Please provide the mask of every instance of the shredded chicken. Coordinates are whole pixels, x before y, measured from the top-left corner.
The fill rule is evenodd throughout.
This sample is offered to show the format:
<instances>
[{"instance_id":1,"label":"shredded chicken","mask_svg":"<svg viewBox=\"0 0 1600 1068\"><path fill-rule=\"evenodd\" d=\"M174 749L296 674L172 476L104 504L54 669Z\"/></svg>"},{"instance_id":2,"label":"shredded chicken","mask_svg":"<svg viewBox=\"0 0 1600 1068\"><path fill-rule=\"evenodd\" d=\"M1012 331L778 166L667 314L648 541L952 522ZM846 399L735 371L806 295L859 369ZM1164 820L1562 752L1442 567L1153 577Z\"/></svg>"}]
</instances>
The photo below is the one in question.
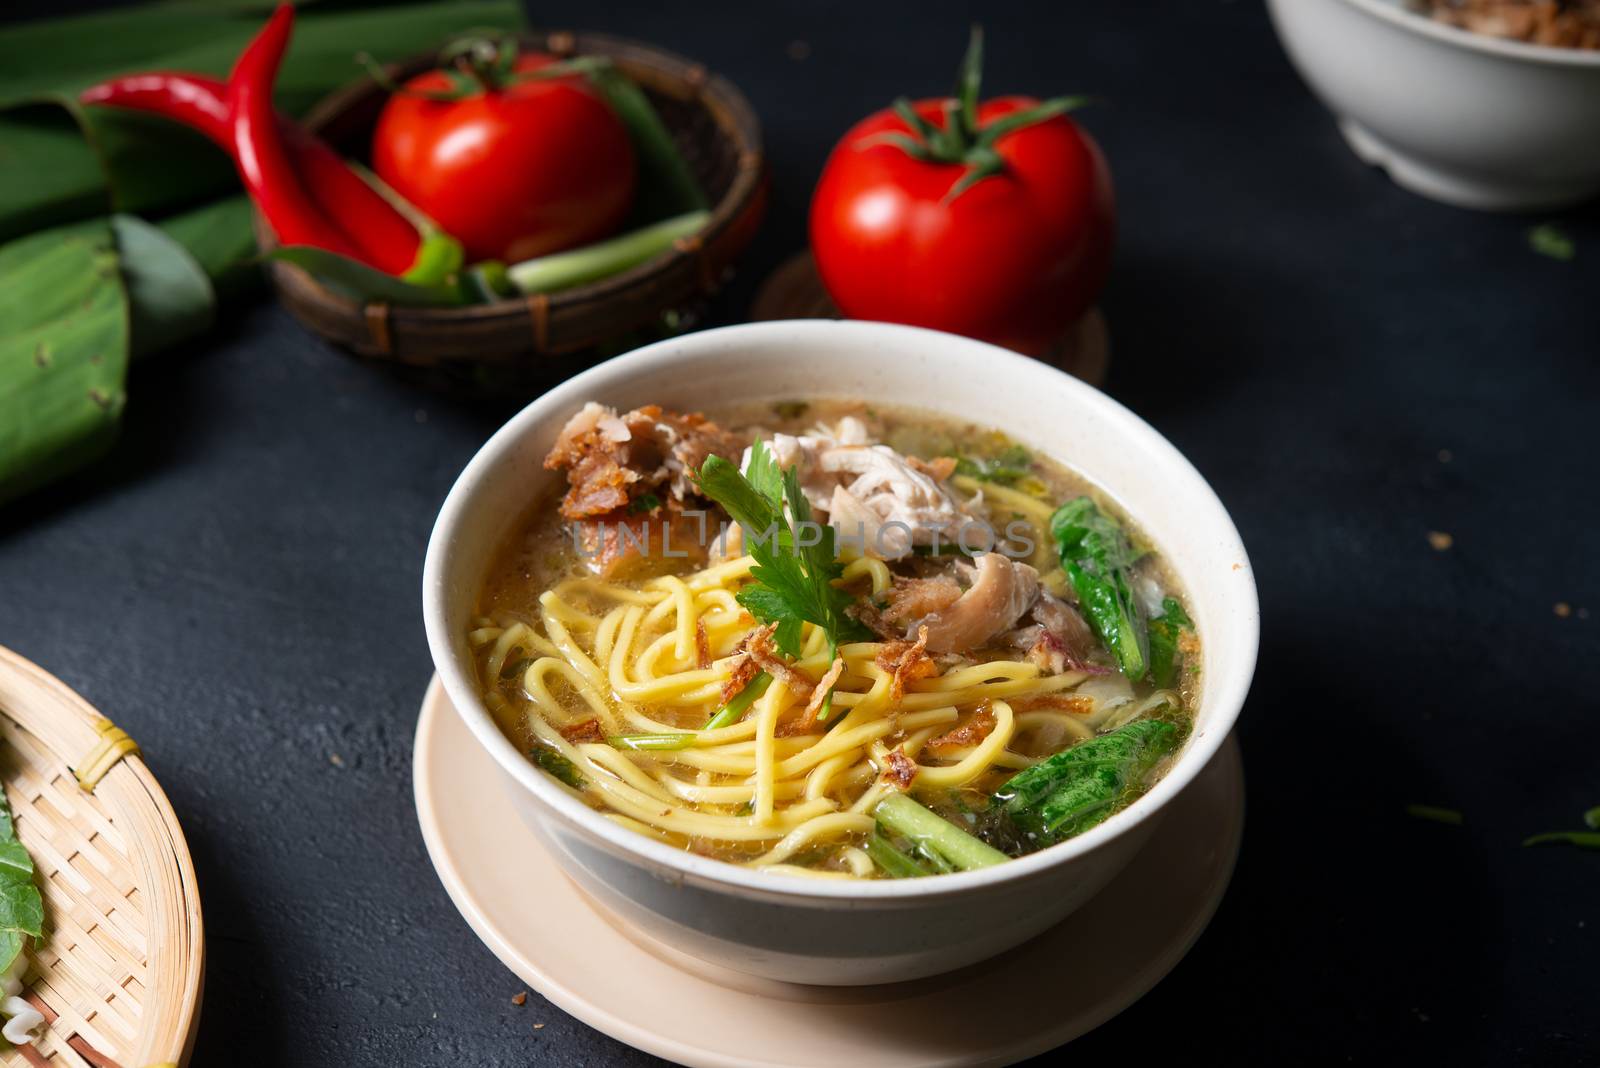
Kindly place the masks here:
<instances>
[{"instance_id":1,"label":"shredded chicken","mask_svg":"<svg viewBox=\"0 0 1600 1068\"><path fill-rule=\"evenodd\" d=\"M844 417L834 428L820 427L803 436L775 434L767 445L780 467L796 467L800 484L813 510L823 514L839 532L841 543L863 555L892 560L908 556L917 545L954 544L965 531L972 549L989 548L982 542L986 527L972 522L983 515L978 503L959 501L944 484L954 471L954 460L923 461L906 457L887 445L871 444L864 424L853 417Z\"/></svg>"},{"instance_id":2,"label":"shredded chicken","mask_svg":"<svg viewBox=\"0 0 1600 1068\"><path fill-rule=\"evenodd\" d=\"M1414 0L1413 5L1437 21L1481 34L1550 46L1600 50L1600 0Z\"/></svg>"},{"instance_id":3,"label":"shredded chicken","mask_svg":"<svg viewBox=\"0 0 1600 1068\"><path fill-rule=\"evenodd\" d=\"M1080 715L1089 715L1095 711L1096 701L1094 697L1087 694L1065 693L1047 693L1021 699L1011 702L1014 712L1020 712L1047 709L1058 710Z\"/></svg>"},{"instance_id":4,"label":"shredded chicken","mask_svg":"<svg viewBox=\"0 0 1600 1068\"><path fill-rule=\"evenodd\" d=\"M979 744L993 732L997 722L995 714L989 703L985 702L979 706L965 722L954 728L929 740L926 744L927 748L935 750L967 748Z\"/></svg>"},{"instance_id":5,"label":"shredded chicken","mask_svg":"<svg viewBox=\"0 0 1600 1068\"><path fill-rule=\"evenodd\" d=\"M904 624L950 607L961 598L961 586L949 575L940 575L929 578L916 578L896 577L886 595L887 604L880 617L886 622Z\"/></svg>"},{"instance_id":6,"label":"shredded chicken","mask_svg":"<svg viewBox=\"0 0 1600 1068\"><path fill-rule=\"evenodd\" d=\"M1025 651L1026 659L1037 664L1045 674L1057 674L1070 670L1095 670L1089 659L1099 645L1091 629L1077 609L1041 589L1026 617L1033 621L1002 636L1002 643Z\"/></svg>"},{"instance_id":7,"label":"shredded chicken","mask_svg":"<svg viewBox=\"0 0 1600 1068\"><path fill-rule=\"evenodd\" d=\"M919 771L917 764L898 747L887 752L881 774L882 778L903 790L908 789Z\"/></svg>"},{"instance_id":8,"label":"shredded chicken","mask_svg":"<svg viewBox=\"0 0 1600 1068\"><path fill-rule=\"evenodd\" d=\"M739 453L739 439L697 413L681 414L650 405L620 415L613 409L590 401L566 423L543 465L550 470L565 470L570 488L561 505L561 514L569 519L582 519L614 513L647 493L662 492L681 503L690 497L694 489L690 476L710 454L730 457Z\"/></svg>"},{"instance_id":9,"label":"shredded chicken","mask_svg":"<svg viewBox=\"0 0 1600 1068\"><path fill-rule=\"evenodd\" d=\"M919 623L928 629L927 647L936 652L961 652L982 647L1002 632L1010 630L1032 605L1039 591L1037 572L1029 565L1016 562L1000 553L992 552L979 556L971 586L953 603L923 617Z\"/></svg>"},{"instance_id":10,"label":"shredded chicken","mask_svg":"<svg viewBox=\"0 0 1600 1068\"><path fill-rule=\"evenodd\" d=\"M916 642L893 640L885 642L875 658L875 662L881 669L892 674L889 707L893 709L897 708L903 699L907 684L918 679L934 676L939 673L938 665L926 654L928 631L925 626L918 629Z\"/></svg>"}]
</instances>

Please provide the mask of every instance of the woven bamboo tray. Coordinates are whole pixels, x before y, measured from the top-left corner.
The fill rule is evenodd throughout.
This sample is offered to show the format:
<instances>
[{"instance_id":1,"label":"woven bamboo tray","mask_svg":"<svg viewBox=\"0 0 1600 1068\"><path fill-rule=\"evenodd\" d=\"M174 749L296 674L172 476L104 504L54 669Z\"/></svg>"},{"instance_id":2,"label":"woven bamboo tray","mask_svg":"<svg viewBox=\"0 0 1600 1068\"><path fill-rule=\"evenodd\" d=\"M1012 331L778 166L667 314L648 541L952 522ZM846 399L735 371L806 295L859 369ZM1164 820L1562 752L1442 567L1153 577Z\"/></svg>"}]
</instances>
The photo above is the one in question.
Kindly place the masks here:
<instances>
[{"instance_id":1,"label":"woven bamboo tray","mask_svg":"<svg viewBox=\"0 0 1600 1068\"><path fill-rule=\"evenodd\" d=\"M198 1019L203 975L203 930L195 877L187 844L166 796L129 739L63 683L12 651L0 646L0 774L20 839L33 859L45 909L44 938L30 948L24 995L50 1021L38 1043L0 1054L0 1064L67 1068L146 1068L186 1064Z\"/></svg>"},{"instance_id":2,"label":"woven bamboo tray","mask_svg":"<svg viewBox=\"0 0 1600 1068\"><path fill-rule=\"evenodd\" d=\"M752 240L765 209L766 181L760 129L753 111L734 85L690 60L650 46L602 35L553 32L524 35L522 46L561 56L607 56L648 95L713 205L706 228L643 264L598 281L552 293L459 308L402 307L374 301L363 305L325 286L297 267L273 262L269 270L283 304L306 327L354 353L407 367L498 381L539 373L546 358L623 349L665 332L664 320L684 323L727 280L735 259ZM365 159L371 132L388 94L366 78L332 94L306 115L305 125L349 156ZM435 64L432 53L388 68L391 76L400 81ZM273 246L272 234L258 219L257 234L264 250Z\"/></svg>"}]
</instances>

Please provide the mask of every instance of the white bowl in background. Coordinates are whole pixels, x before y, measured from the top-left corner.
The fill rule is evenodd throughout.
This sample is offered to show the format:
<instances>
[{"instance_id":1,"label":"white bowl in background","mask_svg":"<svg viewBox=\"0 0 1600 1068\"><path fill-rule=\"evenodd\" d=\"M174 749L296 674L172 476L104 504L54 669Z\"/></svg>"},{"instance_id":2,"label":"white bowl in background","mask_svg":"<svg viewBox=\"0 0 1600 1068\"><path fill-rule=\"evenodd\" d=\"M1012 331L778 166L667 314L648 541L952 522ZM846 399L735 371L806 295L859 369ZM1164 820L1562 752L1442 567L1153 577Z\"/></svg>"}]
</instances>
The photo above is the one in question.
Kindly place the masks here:
<instances>
[{"instance_id":1,"label":"white bowl in background","mask_svg":"<svg viewBox=\"0 0 1600 1068\"><path fill-rule=\"evenodd\" d=\"M1384 168L1402 188L1454 206L1486 210L1548 209L1576 203L1600 192L1600 52L1532 45L1478 34L1436 22L1403 7L1403 0L1267 0L1273 22L1292 63L1336 117L1342 134L1360 159Z\"/></svg>"},{"instance_id":2,"label":"white bowl in background","mask_svg":"<svg viewBox=\"0 0 1600 1068\"><path fill-rule=\"evenodd\" d=\"M906 326L861 322L793 321L756 323L700 332L651 345L589 369L536 400L493 436L464 470L442 507L428 547L424 576L424 617L432 657L451 701L504 773L509 804L547 843L579 886L642 933L710 963L773 979L831 985L880 983L932 975L989 957L1040 933L1086 901L1126 864L1153 831L1156 819L1215 754L1235 722L1253 675L1260 623L1253 574L1235 527L1209 486L1177 450L1141 419L1093 388L1038 361L970 339ZM910 406L1005 430L1023 444L1071 464L1102 486L1161 548L1189 595L1203 650L1202 696L1194 730L1168 774L1129 808L1075 839L989 869L920 879L843 882L767 873L691 854L622 827L577 800L530 763L502 733L482 701L466 636L489 564L536 500L557 498L559 476L541 465L566 418L591 399L625 409L648 403L689 410L714 409L734 401L832 395Z\"/></svg>"}]
</instances>

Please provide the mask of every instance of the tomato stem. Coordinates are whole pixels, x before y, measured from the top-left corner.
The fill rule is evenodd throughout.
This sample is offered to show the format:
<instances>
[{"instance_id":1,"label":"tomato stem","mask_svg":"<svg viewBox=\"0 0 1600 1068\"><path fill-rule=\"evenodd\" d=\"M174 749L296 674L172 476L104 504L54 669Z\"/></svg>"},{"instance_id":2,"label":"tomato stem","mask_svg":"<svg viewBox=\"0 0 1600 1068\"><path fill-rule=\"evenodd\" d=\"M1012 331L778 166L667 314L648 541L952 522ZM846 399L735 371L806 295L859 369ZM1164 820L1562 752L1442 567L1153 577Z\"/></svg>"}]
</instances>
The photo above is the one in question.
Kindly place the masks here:
<instances>
[{"instance_id":1,"label":"tomato stem","mask_svg":"<svg viewBox=\"0 0 1600 1068\"><path fill-rule=\"evenodd\" d=\"M873 138L871 143L892 145L920 162L962 164L966 169L944 198L947 203L985 179L1005 173L1005 163L995 149L996 142L1005 135L1072 111L1090 101L1086 96L1061 96L980 125L978 111L981 90L984 43L982 27L973 25L967 50L959 67L955 95L941 102L942 124L936 124L920 113L906 96L895 99L893 109L908 128L908 132L889 131Z\"/></svg>"}]
</instances>

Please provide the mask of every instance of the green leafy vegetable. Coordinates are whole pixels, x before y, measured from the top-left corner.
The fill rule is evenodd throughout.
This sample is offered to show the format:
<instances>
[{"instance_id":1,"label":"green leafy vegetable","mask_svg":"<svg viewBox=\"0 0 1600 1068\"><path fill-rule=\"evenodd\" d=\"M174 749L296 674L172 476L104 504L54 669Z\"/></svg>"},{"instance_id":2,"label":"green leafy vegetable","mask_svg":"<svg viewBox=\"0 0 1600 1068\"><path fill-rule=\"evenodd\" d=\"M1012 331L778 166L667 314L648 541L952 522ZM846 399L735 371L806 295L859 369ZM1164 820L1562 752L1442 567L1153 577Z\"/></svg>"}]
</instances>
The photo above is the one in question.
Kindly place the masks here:
<instances>
[{"instance_id":1,"label":"green leafy vegetable","mask_svg":"<svg viewBox=\"0 0 1600 1068\"><path fill-rule=\"evenodd\" d=\"M1574 260L1576 253L1576 245L1574 239L1563 230L1553 224L1545 223L1528 230L1528 242L1534 252L1564 262Z\"/></svg>"},{"instance_id":2,"label":"green leafy vegetable","mask_svg":"<svg viewBox=\"0 0 1600 1068\"><path fill-rule=\"evenodd\" d=\"M977 479L1007 485L1011 485L1030 475L1032 458L1028 450L1018 445L1011 445L990 458L957 456L956 473Z\"/></svg>"},{"instance_id":3,"label":"green leafy vegetable","mask_svg":"<svg viewBox=\"0 0 1600 1068\"><path fill-rule=\"evenodd\" d=\"M505 680L515 679L522 675L533 662L533 657L523 656L514 660L506 661L499 674L500 679Z\"/></svg>"},{"instance_id":4,"label":"green leafy vegetable","mask_svg":"<svg viewBox=\"0 0 1600 1068\"><path fill-rule=\"evenodd\" d=\"M1155 686L1163 689L1171 686L1176 679L1177 655L1180 634L1184 630L1193 630L1193 623L1176 598L1166 597L1163 603L1163 615L1148 622L1150 662L1150 677Z\"/></svg>"},{"instance_id":5,"label":"green leafy vegetable","mask_svg":"<svg viewBox=\"0 0 1600 1068\"><path fill-rule=\"evenodd\" d=\"M653 493L645 493L631 500L628 511L633 514L641 514L650 513L661 507L663 502L659 496Z\"/></svg>"},{"instance_id":6,"label":"green leafy vegetable","mask_svg":"<svg viewBox=\"0 0 1600 1068\"><path fill-rule=\"evenodd\" d=\"M740 589L736 599L760 621L777 624L773 641L790 657L800 656L802 625L809 622L825 631L831 660L841 642L868 639L871 632L844 612L854 598L831 584L844 572L835 548L835 533L829 525L814 523L795 468L781 472L763 442L755 441L746 474L719 456L708 457L698 474L702 492L722 506L743 530L746 548L756 560L751 572L753 582Z\"/></svg>"},{"instance_id":7,"label":"green leafy vegetable","mask_svg":"<svg viewBox=\"0 0 1600 1068\"><path fill-rule=\"evenodd\" d=\"M721 708L706 724L703 730L713 730L728 726L738 722L750 705L766 691L773 681L771 676L765 672L761 672L751 679L742 690Z\"/></svg>"},{"instance_id":8,"label":"green leafy vegetable","mask_svg":"<svg viewBox=\"0 0 1600 1068\"><path fill-rule=\"evenodd\" d=\"M864 847L866 853L883 872L892 878L920 877L930 873L913 858L897 848L875 827L870 834Z\"/></svg>"},{"instance_id":9,"label":"green leafy vegetable","mask_svg":"<svg viewBox=\"0 0 1600 1068\"><path fill-rule=\"evenodd\" d=\"M1171 723L1158 719L1141 719L1101 736L1078 744L1016 774L993 797L1013 825L1041 845L1053 844L1087 830L1111 815L1119 799L1181 741L1181 730Z\"/></svg>"},{"instance_id":10,"label":"green leafy vegetable","mask_svg":"<svg viewBox=\"0 0 1600 1068\"><path fill-rule=\"evenodd\" d=\"M875 808L874 816L882 827L909 840L932 862L963 870L973 870L994 865L1009 859L1007 855L961 829L901 792L886 796Z\"/></svg>"},{"instance_id":11,"label":"green leafy vegetable","mask_svg":"<svg viewBox=\"0 0 1600 1068\"><path fill-rule=\"evenodd\" d=\"M530 757L534 763L559 781L572 788L582 790L586 784L584 778L572 761L554 749L541 746L530 751Z\"/></svg>"},{"instance_id":12,"label":"green leafy vegetable","mask_svg":"<svg viewBox=\"0 0 1600 1068\"><path fill-rule=\"evenodd\" d=\"M1119 523L1104 515L1086 495L1064 503L1051 517L1051 532L1057 543L1063 568L1076 593L1085 617L1129 680L1143 679L1149 670L1150 648L1146 623L1132 588L1131 568L1138 555Z\"/></svg>"},{"instance_id":13,"label":"green leafy vegetable","mask_svg":"<svg viewBox=\"0 0 1600 1068\"><path fill-rule=\"evenodd\" d=\"M42 896L32 880L34 868L31 858L16 836L9 806L0 790L0 974L9 969L24 949L26 937L42 938L43 910Z\"/></svg>"},{"instance_id":14,"label":"green leafy vegetable","mask_svg":"<svg viewBox=\"0 0 1600 1068\"><path fill-rule=\"evenodd\" d=\"M642 751L672 751L686 749L696 737L692 732L672 732L670 733L645 733L608 736L605 741L615 748Z\"/></svg>"},{"instance_id":15,"label":"green leafy vegetable","mask_svg":"<svg viewBox=\"0 0 1600 1068\"><path fill-rule=\"evenodd\" d=\"M1464 816L1460 811L1448 808L1418 804L1410 804L1406 806L1406 813L1414 818L1452 825L1461 825L1464 821Z\"/></svg>"}]
</instances>

